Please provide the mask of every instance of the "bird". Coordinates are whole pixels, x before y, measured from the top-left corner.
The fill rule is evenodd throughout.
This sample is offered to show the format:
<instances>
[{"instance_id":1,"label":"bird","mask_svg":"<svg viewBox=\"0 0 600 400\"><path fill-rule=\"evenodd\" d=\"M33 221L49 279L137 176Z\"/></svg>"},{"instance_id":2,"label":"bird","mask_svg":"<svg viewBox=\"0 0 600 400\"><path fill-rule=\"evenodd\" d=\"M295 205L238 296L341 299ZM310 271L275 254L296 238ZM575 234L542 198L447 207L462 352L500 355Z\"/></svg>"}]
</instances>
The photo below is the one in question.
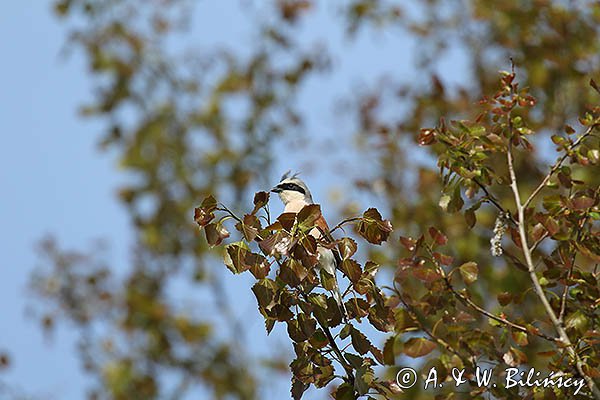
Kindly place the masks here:
<instances>
[{"instance_id":1,"label":"bird","mask_svg":"<svg viewBox=\"0 0 600 400\"><path fill-rule=\"evenodd\" d=\"M329 275L333 276L333 296L340 309L343 317L346 318L347 314L337 280L336 271L337 267L341 261L340 253L335 248L331 249L318 244L321 242L333 242L329 227L322 213L315 223L315 227L310 230L309 235L313 236L317 241L317 267L326 271ZM298 173L293 174L289 170L281 178L279 183L271 189L271 192L277 193L279 197L284 205L284 213L299 213L306 205L315 204L311 193L305 182L298 177Z\"/></svg>"}]
</instances>

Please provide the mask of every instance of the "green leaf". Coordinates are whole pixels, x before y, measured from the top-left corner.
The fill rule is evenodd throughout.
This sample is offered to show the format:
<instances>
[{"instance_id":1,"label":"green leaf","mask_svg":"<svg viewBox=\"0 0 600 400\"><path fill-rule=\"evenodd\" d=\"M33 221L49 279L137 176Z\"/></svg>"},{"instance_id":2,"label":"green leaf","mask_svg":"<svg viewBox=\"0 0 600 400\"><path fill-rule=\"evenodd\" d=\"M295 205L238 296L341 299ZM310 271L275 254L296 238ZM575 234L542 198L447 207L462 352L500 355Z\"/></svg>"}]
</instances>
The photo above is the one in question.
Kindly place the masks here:
<instances>
[{"instance_id":1,"label":"green leaf","mask_svg":"<svg viewBox=\"0 0 600 400\"><path fill-rule=\"evenodd\" d=\"M394 327L396 333L403 333L409 331L415 330L417 326L416 322L415 322L406 309L402 308L394 308L395 322L395 329Z\"/></svg>"},{"instance_id":2,"label":"green leaf","mask_svg":"<svg viewBox=\"0 0 600 400\"><path fill-rule=\"evenodd\" d=\"M576 331L580 334L582 334L586 332L589 326L590 322L586 315L582 311L578 310L571 314L566 318L565 323L565 328L572 329Z\"/></svg>"},{"instance_id":3,"label":"green leaf","mask_svg":"<svg viewBox=\"0 0 600 400\"><path fill-rule=\"evenodd\" d=\"M346 259L341 263L339 267L345 275L349 278L352 283L356 283L361 279L362 271L359 263L354 260L350 259Z\"/></svg>"},{"instance_id":4,"label":"green leaf","mask_svg":"<svg viewBox=\"0 0 600 400\"><path fill-rule=\"evenodd\" d=\"M475 211L471 208L470 208L465 211L464 215L467 225L470 229L473 228L476 223L476 216Z\"/></svg>"},{"instance_id":5,"label":"green leaf","mask_svg":"<svg viewBox=\"0 0 600 400\"><path fill-rule=\"evenodd\" d=\"M354 240L350 238L344 237L338 241L337 245L341 256L343 260L349 259L351 257L356 253L357 249L357 244Z\"/></svg>"},{"instance_id":6,"label":"green leaf","mask_svg":"<svg viewBox=\"0 0 600 400\"><path fill-rule=\"evenodd\" d=\"M350 332L351 336L352 345L357 352L362 355L366 354L370 349L372 345L365 335L356 328L352 327Z\"/></svg>"},{"instance_id":7,"label":"green leaf","mask_svg":"<svg viewBox=\"0 0 600 400\"><path fill-rule=\"evenodd\" d=\"M370 366L366 365L362 365L356 370L355 381L355 388L358 395L361 396L365 394L369 391L371 384L375 378L373 371Z\"/></svg>"},{"instance_id":8,"label":"green leaf","mask_svg":"<svg viewBox=\"0 0 600 400\"><path fill-rule=\"evenodd\" d=\"M477 263L471 261L463 264L458 268L462 277L466 284L471 284L477 280L478 274L478 267Z\"/></svg>"},{"instance_id":9,"label":"green leaf","mask_svg":"<svg viewBox=\"0 0 600 400\"><path fill-rule=\"evenodd\" d=\"M404 353L409 356L415 358L421 357L428 354L432 351L437 347L436 343L424 338L410 338L404 345Z\"/></svg>"},{"instance_id":10,"label":"green leaf","mask_svg":"<svg viewBox=\"0 0 600 400\"><path fill-rule=\"evenodd\" d=\"M311 204L303 207L298 213L297 218L299 226L302 231L306 231L310 229L315 226L316 221L321 217L321 210L319 205L315 204Z\"/></svg>"},{"instance_id":11,"label":"green leaf","mask_svg":"<svg viewBox=\"0 0 600 400\"><path fill-rule=\"evenodd\" d=\"M335 400L356 400L357 398L354 389L355 388L347 383L342 383L336 390L334 396Z\"/></svg>"}]
</instances>

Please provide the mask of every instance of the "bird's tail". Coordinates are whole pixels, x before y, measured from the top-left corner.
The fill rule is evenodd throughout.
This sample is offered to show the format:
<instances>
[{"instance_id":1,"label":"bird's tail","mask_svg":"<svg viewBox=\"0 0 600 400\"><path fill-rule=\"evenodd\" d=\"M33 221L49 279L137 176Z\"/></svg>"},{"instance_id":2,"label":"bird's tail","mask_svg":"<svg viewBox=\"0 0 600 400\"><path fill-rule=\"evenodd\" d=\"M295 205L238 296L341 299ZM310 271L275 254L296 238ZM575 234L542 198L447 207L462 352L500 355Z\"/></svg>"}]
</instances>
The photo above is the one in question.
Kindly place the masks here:
<instances>
[{"instance_id":1,"label":"bird's tail","mask_svg":"<svg viewBox=\"0 0 600 400\"><path fill-rule=\"evenodd\" d=\"M332 291L333 292L333 296L340 310L343 319L347 324L348 320L348 316L347 311L345 307L339 286L337 280L337 276L336 278L334 274L334 287Z\"/></svg>"}]
</instances>

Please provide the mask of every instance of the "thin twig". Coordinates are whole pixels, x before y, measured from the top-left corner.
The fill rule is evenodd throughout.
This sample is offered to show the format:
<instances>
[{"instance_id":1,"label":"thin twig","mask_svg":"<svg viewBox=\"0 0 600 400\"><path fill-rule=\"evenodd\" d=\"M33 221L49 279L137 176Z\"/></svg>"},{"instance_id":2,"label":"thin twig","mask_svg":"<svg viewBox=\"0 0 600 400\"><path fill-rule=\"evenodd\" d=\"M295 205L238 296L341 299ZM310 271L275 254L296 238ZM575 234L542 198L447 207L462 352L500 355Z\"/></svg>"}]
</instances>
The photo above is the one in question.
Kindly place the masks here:
<instances>
[{"instance_id":1,"label":"thin twig","mask_svg":"<svg viewBox=\"0 0 600 400\"><path fill-rule=\"evenodd\" d=\"M401 291L395 288L396 294L410 316L419 326L419 328L433 340L448 351L455 355L464 362L469 361L464 364L469 364L473 367L475 363L473 359L465 360L461 354L448 343L442 339L437 336L422 323L418 317L417 313L412 306L408 304L402 296ZM471 356L475 358L472 354Z\"/></svg>"},{"instance_id":2,"label":"thin twig","mask_svg":"<svg viewBox=\"0 0 600 400\"><path fill-rule=\"evenodd\" d=\"M539 245L544 240L549 236L547 231L545 232L544 232L542 236L530 247L529 251L532 253L536 250Z\"/></svg>"},{"instance_id":3,"label":"thin twig","mask_svg":"<svg viewBox=\"0 0 600 400\"><path fill-rule=\"evenodd\" d=\"M342 226L346 224L347 223L353 222L361 220L361 217L351 217L343 220L339 223L332 229L328 232L331 234L336 230L342 228Z\"/></svg>"},{"instance_id":4,"label":"thin twig","mask_svg":"<svg viewBox=\"0 0 600 400\"><path fill-rule=\"evenodd\" d=\"M468 306L483 315L495 321L511 327L516 330L534 335L552 342L556 342L556 339L544 334L545 333L530 330L523 326L513 322L503 317L500 317L486 310L472 301L471 299L455 289L450 280L450 277L445 272L441 266L433 256L432 251L428 246L425 246L438 272L444 280L447 287L452 293L463 305Z\"/></svg>"},{"instance_id":5,"label":"thin twig","mask_svg":"<svg viewBox=\"0 0 600 400\"><path fill-rule=\"evenodd\" d=\"M500 211L505 215L508 216L511 221L516 225L517 222L513 217L510 212L503 208L495 198L488 190L486 186L479 182L477 179L473 178L473 180L485 193L488 200Z\"/></svg>"}]
</instances>

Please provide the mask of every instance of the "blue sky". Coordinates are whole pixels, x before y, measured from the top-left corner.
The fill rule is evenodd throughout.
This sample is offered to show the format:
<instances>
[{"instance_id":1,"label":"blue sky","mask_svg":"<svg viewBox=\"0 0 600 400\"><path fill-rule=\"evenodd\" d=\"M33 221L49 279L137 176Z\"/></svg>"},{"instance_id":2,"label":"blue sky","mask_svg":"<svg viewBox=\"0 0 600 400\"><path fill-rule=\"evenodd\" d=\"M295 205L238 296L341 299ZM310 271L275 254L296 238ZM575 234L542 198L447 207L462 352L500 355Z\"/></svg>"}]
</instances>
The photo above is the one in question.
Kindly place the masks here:
<instances>
[{"instance_id":1,"label":"blue sky","mask_svg":"<svg viewBox=\"0 0 600 400\"><path fill-rule=\"evenodd\" d=\"M0 148L0 219L4 228L0 231L0 266L2 274L0 281L0 352L8 352L12 361L11 367L0 375L0 380L20 388L23 392L50 399L80 399L86 386L75 351L75 335L62 323L50 339L44 337L36 318L27 315L28 306L34 305L27 287L29 276L38 261L34 244L49 232L57 237L62 247L73 249L87 249L95 238L109 238L110 260L116 265L126 265L128 245L132 238L127 215L115 198L116 189L123 180L111 155L96 151L96 143L103 124L78 117L76 108L91 97L92 82L86 71L85 61L77 51L65 59L61 54L66 38L66 29L52 16L49 2L5 2L0 3L0 53L2 57L0 64L0 119L2 144ZM334 73L324 78L310 80L300 95L300 104L308 115L307 131L312 135L334 139L339 128L333 105L335 101L351 94L353 89L372 82L372 77L384 71L406 79L413 79L417 74L409 65L413 44L398 31L384 33L368 32L355 43L345 38L341 29L332 27L327 19L333 9L321 6L316 17L317 24L302 28L306 38L325 40L333 51ZM207 18L199 28L207 34L198 36L198 44L211 45L214 37L234 47L248 45L239 40L240 30L227 30L222 23L223 19L243 20L243 16L234 13L236 1L228 3L202 3L199 14ZM333 175L327 160L321 160L317 166L326 172L317 174L312 168L305 175L317 201L323 201L349 181ZM277 161L274 180L286 169L306 169L311 155L295 154ZM261 319L254 307L245 307L240 313L256 312L253 330L264 336ZM349 156L342 161L344 167L356 175L362 167ZM257 338L260 347L282 342L280 337ZM457 56L448 67L459 72L464 66ZM241 304L253 304L252 294L248 290ZM282 144L282 154L288 154L287 144Z\"/></svg>"},{"instance_id":2,"label":"blue sky","mask_svg":"<svg viewBox=\"0 0 600 400\"><path fill-rule=\"evenodd\" d=\"M27 286L30 274L38 259L33 244L48 233L55 234L67 248L87 248L93 238L110 237L113 244L111 252L115 259L122 258L130 234L125 213L115 201L114 190L120 177L108 157L99 155L95 147L99 125L77 118L76 107L89 96L90 84L81 58L75 56L66 61L60 54L65 38L65 31L52 17L48 2L3 2L0 6L0 52L2 59L0 66L0 113L2 145L0 149L0 184L2 196L0 214L3 228L0 232L0 246L2 277L0 281L0 349L9 353L12 361L11 368L0 375L0 379L21 388L25 393L38 394L44 398L69 399L81 398L84 381L73 378L81 376L75 353L74 337L67 328L60 327L51 341L44 337L36 319L26 315L27 306L32 304Z\"/></svg>"}]
</instances>

